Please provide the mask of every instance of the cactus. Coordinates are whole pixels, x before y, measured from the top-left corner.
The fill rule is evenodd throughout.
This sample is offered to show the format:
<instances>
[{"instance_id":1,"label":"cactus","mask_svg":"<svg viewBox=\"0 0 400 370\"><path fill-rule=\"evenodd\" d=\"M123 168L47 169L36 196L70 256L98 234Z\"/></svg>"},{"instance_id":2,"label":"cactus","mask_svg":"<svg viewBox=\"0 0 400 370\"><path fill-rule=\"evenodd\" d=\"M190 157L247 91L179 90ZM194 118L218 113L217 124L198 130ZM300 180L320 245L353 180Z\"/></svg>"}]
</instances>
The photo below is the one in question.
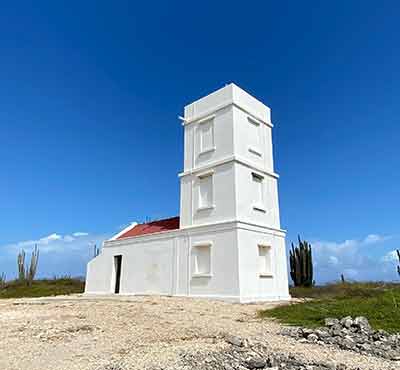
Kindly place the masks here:
<instances>
[{"instance_id":1,"label":"cactus","mask_svg":"<svg viewBox=\"0 0 400 370\"><path fill-rule=\"evenodd\" d=\"M5 273L1 273L0 276L0 288L3 288L5 286L6 282L6 277Z\"/></svg>"},{"instance_id":2,"label":"cactus","mask_svg":"<svg viewBox=\"0 0 400 370\"><path fill-rule=\"evenodd\" d=\"M400 250L395 250L397 251L397 255L399 260L399 265L397 267L397 271L400 276Z\"/></svg>"},{"instance_id":3,"label":"cactus","mask_svg":"<svg viewBox=\"0 0 400 370\"><path fill-rule=\"evenodd\" d=\"M25 281L25 251L23 250L21 250L17 257L18 273L18 280L22 282L23 281Z\"/></svg>"},{"instance_id":4,"label":"cactus","mask_svg":"<svg viewBox=\"0 0 400 370\"><path fill-rule=\"evenodd\" d=\"M25 257L26 255L24 250L21 250L17 257L18 271L18 280L21 282L26 282L28 286L32 285L34 279L37 271L38 260L39 256L39 250L36 244L34 250L32 251L30 263L29 268L27 266L25 269Z\"/></svg>"},{"instance_id":5,"label":"cactus","mask_svg":"<svg viewBox=\"0 0 400 370\"><path fill-rule=\"evenodd\" d=\"M35 277L37 270L38 261L39 257L39 251L37 245L35 245L35 247L33 251L32 252L29 269L26 270L26 280L29 286L33 284L32 283Z\"/></svg>"},{"instance_id":6,"label":"cactus","mask_svg":"<svg viewBox=\"0 0 400 370\"><path fill-rule=\"evenodd\" d=\"M298 240L299 245L296 248L292 242L292 248L290 252L290 275L293 281L295 286L299 286L310 287L314 285L313 276L313 271L312 252L311 245L306 241L302 241L299 235Z\"/></svg>"}]
</instances>

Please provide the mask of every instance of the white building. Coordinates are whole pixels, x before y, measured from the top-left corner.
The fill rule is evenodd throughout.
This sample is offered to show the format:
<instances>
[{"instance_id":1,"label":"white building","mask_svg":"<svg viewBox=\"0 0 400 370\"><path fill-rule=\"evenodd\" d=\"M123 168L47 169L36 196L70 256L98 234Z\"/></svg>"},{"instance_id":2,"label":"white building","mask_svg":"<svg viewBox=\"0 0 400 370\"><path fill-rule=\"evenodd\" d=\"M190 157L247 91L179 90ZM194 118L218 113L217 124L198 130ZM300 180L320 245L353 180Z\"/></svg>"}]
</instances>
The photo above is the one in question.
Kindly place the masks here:
<instances>
[{"instance_id":1,"label":"white building","mask_svg":"<svg viewBox=\"0 0 400 370\"><path fill-rule=\"evenodd\" d=\"M272 149L272 127L269 108L235 85L231 84L185 107L184 112L184 171L179 175L181 184L180 217L138 225L132 225L104 243L101 254L88 263L86 285L86 292L100 294L159 294L179 296L203 297L246 302L265 300L289 300L285 242L285 231L280 228L277 182L279 176L274 172Z\"/></svg>"}]
</instances>

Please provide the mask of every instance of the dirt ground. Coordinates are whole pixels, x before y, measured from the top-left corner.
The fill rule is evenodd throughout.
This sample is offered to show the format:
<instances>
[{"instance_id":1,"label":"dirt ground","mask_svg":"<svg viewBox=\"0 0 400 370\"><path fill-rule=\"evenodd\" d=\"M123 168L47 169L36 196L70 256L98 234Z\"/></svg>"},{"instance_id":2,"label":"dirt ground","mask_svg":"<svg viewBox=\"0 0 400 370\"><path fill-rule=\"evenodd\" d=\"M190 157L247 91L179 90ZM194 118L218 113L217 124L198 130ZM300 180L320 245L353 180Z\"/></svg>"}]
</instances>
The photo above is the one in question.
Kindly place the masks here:
<instances>
[{"instance_id":1,"label":"dirt ground","mask_svg":"<svg viewBox=\"0 0 400 370\"><path fill-rule=\"evenodd\" d=\"M162 297L90 297L77 295L65 297L0 300L0 370L100 370L111 369L114 363L123 364L123 369L158 369L173 365L182 353L194 353L220 350L227 346L224 336L229 334L267 343L273 351L296 354L303 358L325 361L333 361L364 369L394 369L393 364L388 361L312 344L295 342L292 338L279 335L281 325L271 320L261 320L256 315L258 310L273 306L273 304L245 305L197 299Z\"/></svg>"}]
</instances>

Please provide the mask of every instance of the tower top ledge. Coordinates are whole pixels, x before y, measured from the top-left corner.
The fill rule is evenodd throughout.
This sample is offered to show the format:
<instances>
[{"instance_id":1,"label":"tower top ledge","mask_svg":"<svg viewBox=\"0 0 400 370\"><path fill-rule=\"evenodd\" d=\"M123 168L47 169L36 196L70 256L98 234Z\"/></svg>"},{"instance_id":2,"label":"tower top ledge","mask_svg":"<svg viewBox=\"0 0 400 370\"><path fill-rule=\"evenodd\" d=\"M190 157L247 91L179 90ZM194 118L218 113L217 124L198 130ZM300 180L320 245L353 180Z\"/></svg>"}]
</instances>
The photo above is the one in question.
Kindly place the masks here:
<instances>
[{"instance_id":1,"label":"tower top ledge","mask_svg":"<svg viewBox=\"0 0 400 370\"><path fill-rule=\"evenodd\" d=\"M270 108L255 98L233 83L230 83L222 88L184 107L184 124L188 124L207 117L217 111L233 104L263 122L270 124L271 120Z\"/></svg>"}]
</instances>

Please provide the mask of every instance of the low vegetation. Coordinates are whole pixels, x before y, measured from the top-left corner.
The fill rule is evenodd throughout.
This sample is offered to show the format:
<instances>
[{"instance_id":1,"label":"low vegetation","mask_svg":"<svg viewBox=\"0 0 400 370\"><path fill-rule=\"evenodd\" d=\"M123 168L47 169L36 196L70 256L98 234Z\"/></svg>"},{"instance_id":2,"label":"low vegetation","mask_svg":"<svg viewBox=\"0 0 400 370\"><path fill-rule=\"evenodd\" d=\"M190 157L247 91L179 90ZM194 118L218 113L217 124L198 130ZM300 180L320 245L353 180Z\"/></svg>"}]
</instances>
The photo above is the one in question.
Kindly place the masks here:
<instances>
[{"instance_id":1,"label":"low vegetation","mask_svg":"<svg viewBox=\"0 0 400 370\"><path fill-rule=\"evenodd\" d=\"M84 280L82 279L66 277L60 277L60 278L33 280L28 286L26 281L17 280L5 282L0 287L0 298L12 298L33 297L37 297L61 295L65 295L78 293L82 293L84 290Z\"/></svg>"},{"instance_id":2,"label":"low vegetation","mask_svg":"<svg viewBox=\"0 0 400 370\"><path fill-rule=\"evenodd\" d=\"M261 317L273 317L284 323L291 325L310 327L310 328L322 326L325 318L329 317L342 318L346 316L366 316L374 329L383 329L389 332L400 332L400 284L374 283L336 283L323 286L317 286L308 288L302 287L291 288L291 293L292 297L301 298L305 298L304 302L275 308L275 309L262 311L259 313Z\"/></svg>"},{"instance_id":3,"label":"low vegetation","mask_svg":"<svg viewBox=\"0 0 400 370\"><path fill-rule=\"evenodd\" d=\"M17 256L17 267L18 275L15 280L7 281L4 273L0 273L0 298L46 297L45 296L67 295L79 293L83 293L85 284L83 279L77 278L72 278L69 276L59 277L55 277L51 279L44 279L34 280L37 272L39 257L39 250L36 244L32 252L28 264L26 260L26 254L24 250L20 251ZM94 249L96 254L98 250L95 245Z\"/></svg>"}]
</instances>

